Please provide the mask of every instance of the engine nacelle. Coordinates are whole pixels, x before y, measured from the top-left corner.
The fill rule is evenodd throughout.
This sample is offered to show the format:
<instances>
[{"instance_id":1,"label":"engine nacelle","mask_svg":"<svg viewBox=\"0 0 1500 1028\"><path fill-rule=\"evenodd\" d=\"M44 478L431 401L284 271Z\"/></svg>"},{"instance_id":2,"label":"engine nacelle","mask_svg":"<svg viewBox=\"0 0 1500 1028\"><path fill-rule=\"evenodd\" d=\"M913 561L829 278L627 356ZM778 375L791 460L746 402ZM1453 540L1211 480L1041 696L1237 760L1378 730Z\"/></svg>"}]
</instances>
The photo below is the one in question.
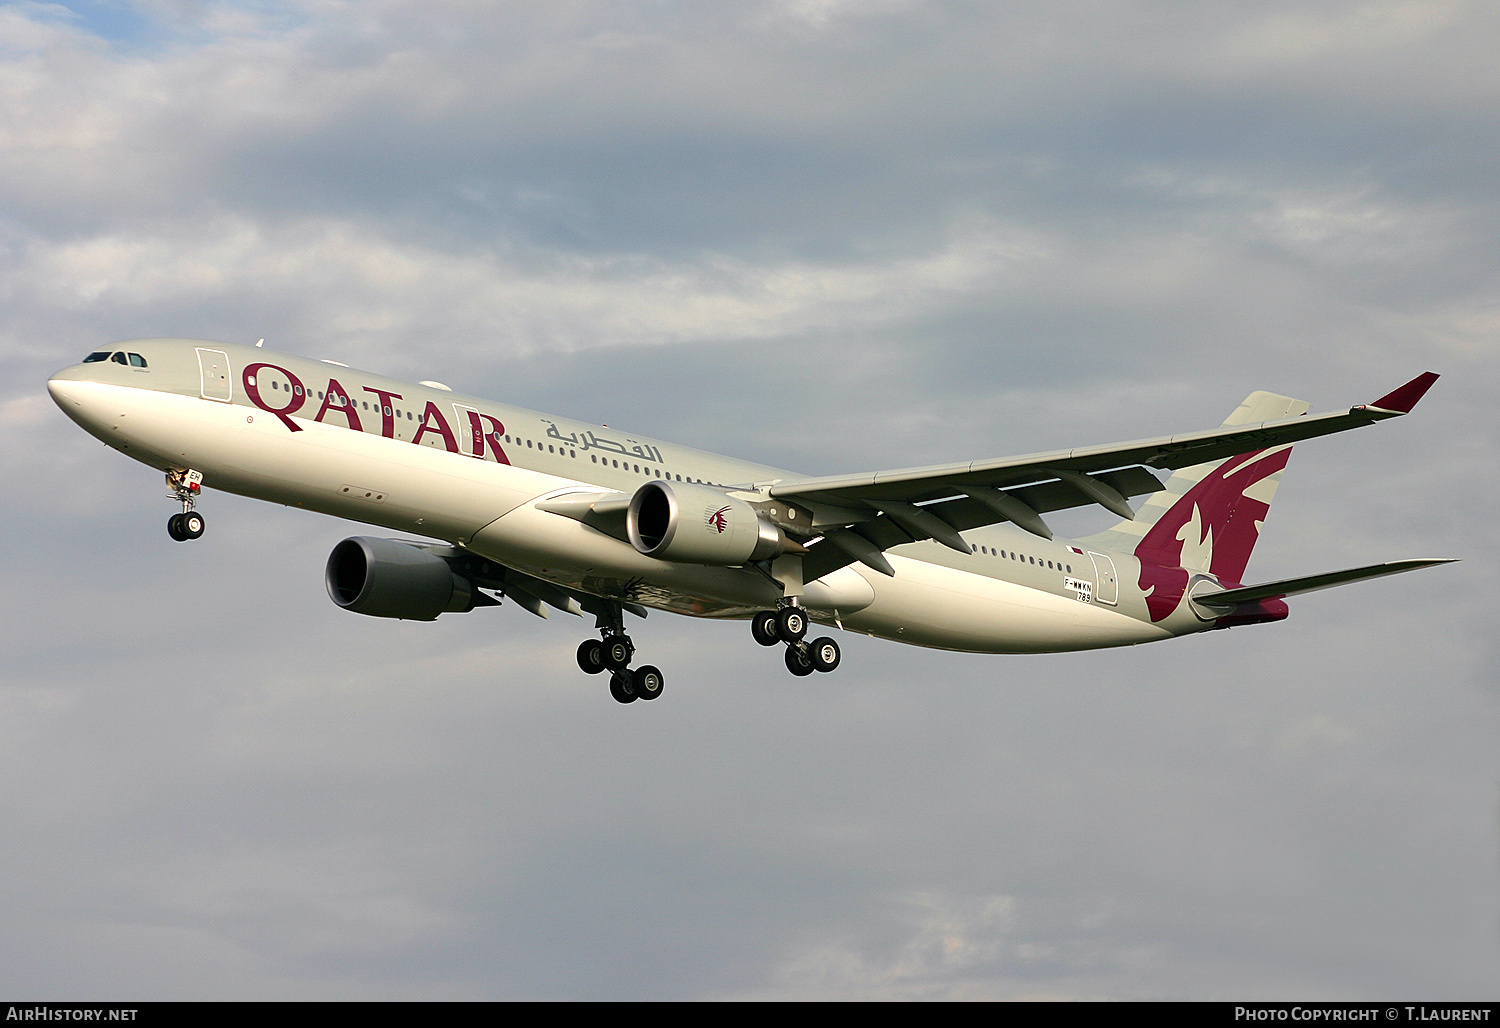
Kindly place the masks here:
<instances>
[{"instance_id":1,"label":"engine nacelle","mask_svg":"<svg viewBox=\"0 0 1500 1028\"><path fill-rule=\"evenodd\" d=\"M326 566L325 581L330 596L341 608L370 616L430 621L443 612L471 611L478 596L471 582L455 574L444 560L417 547L396 541L365 537L353 537L340 542L331 553Z\"/></svg>"},{"instance_id":2,"label":"engine nacelle","mask_svg":"<svg viewBox=\"0 0 1500 1028\"><path fill-rule=\"evenodd\" d=\"M632 497L626 519L629 540L640 553L669 561L729 567L774 557L793 547L779 527L761 518L749 504L708 486L659 480L643 484Z\"/></svg>"}]
</instances>

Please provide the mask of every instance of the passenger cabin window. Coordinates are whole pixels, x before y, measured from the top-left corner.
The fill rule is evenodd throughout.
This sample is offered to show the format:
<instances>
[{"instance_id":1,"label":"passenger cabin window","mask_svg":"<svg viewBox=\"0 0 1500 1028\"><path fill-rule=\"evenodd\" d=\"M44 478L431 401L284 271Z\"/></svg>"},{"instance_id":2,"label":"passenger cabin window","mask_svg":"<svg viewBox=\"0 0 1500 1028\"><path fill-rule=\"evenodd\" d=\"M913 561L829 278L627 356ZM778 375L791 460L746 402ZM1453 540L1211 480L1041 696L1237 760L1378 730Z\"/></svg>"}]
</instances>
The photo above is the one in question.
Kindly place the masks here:
<instances>
[{"instance_id":1,"label":"passenger cabin window","mask_svg":"<svg viewBox=\"0 0 1500 1028\"><path fill-rule=\"evenodd\" d=\"M109 351L91 352L81 363L90 363L107 361L111 355Z\"/></svg>"}]
</instances>

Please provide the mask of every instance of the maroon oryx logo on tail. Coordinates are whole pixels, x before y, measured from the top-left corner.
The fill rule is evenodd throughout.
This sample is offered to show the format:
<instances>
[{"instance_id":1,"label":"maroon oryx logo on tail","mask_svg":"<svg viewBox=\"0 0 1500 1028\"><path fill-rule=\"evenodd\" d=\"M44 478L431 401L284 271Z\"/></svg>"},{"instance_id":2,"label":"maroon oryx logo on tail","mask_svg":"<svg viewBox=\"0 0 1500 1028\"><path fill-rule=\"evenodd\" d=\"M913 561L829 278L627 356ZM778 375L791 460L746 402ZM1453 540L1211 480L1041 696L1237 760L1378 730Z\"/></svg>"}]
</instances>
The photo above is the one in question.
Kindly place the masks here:
<instances>
[{"instance_id":1,"label":"maroon oryx logo on tail","mask_svg":"<svg viewBox=\"0 0 1500 1028\"><path fill-rule=\"evenodd\" d=\"M1146 603L1153 622L1163 620L1178 607L1190 578L1189 569L1208 571L1230 587L1240 582L1270 505L1256 494L1258 484L1285 469L1292 447L1248 452L1222 462L1183 495L1150 529L1134 551L1141 562L1139 585L1146 593Z\"/></svg>"},{"instance_id":2,"label":"maroon oryx logo on tail","mask_svg":"<svg viewBox=\"0 0 1500 1028\"><path fill-rule=\"evenodd\" d=\"M727 515L732 507L726 506L710 513L706 512L705 519L706 525L716 530L719 534L723 534L727 529Z\"/></svg>"}]
</instances>

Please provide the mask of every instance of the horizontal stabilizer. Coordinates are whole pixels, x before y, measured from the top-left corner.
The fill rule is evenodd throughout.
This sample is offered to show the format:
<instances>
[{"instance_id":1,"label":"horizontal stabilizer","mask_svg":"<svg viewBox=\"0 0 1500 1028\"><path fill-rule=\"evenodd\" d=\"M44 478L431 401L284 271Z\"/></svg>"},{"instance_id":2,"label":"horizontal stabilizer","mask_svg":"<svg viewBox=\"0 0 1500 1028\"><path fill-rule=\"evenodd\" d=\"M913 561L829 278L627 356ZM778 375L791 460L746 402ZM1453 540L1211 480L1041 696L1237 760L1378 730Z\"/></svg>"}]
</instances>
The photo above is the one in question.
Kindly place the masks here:
<instances>
[{"instance_id":1,"label":"horizontal stabilizer","mask_svg":"<svg viewBox=\"0 0 1500 1028\"><path fill-rule=\"evenodd\" d=\"M1310 576L1202 595L1195 593L1192 598L1195 603L1204 606L1230 608L1246 603L1250 603L1323 589L1365 579L1385 576L1455 562L1455 559L1408 559Z\"/></svg>"}]
</instances>

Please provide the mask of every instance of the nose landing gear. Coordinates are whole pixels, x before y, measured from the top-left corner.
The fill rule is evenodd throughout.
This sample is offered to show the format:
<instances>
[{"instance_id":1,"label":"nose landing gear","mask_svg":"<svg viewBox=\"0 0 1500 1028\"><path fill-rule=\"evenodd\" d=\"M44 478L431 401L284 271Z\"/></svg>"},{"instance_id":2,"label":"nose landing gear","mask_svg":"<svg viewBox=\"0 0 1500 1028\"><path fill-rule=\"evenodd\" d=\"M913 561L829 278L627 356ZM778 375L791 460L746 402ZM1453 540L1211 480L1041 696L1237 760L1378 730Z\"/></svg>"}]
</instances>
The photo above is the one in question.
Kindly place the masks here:
<instances>
[{"instance_id":1,"label":"nose landing gear","mask_svg":"<svg viewBox=\"0 0 1500 1028\"><path fill-rule=\"evenodd\" d=\"M170 497L182 502L183 511L169 518L167 528L169 536L176 541L186 541L201 538L205 529L205 518L193 509L203 481L202 472L186 469L166 472L166 481Z\"/></svg>"},{"instance_id":2,"label":"nose landing gear","mask_svg":"<svg viewBox=\"0 0 1500 1028\"><path fill-rule=\"evenodd\" d=\"M203 516L195 511L188 511L171 516L168 521L167 530L170 537L177 541L186 541L200 538L205 529L205 522Z\"/></svg>"}]
</instances>

